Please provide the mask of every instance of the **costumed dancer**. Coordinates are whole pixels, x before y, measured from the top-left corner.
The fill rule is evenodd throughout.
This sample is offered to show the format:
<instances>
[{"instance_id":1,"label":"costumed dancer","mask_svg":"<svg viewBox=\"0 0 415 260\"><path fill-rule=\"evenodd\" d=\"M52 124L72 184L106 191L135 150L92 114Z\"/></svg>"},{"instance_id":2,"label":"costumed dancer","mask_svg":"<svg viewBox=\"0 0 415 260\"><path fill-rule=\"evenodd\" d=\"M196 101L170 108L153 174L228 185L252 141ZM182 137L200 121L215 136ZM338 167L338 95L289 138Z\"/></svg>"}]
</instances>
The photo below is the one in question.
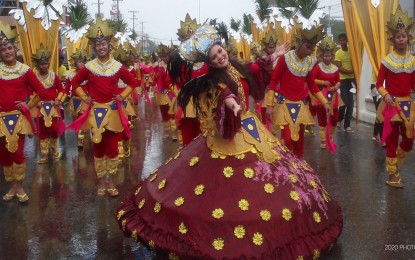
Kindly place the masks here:
<instances>
[{"instance_id":1,"label":"costumed dancer","mask_svg":"<svg viewBox=\"0 0 415 260\"><path fill-rule=\"evenodd\" d=\"M394 48L393 51L382 60L377 80L376 87L383 98L379 105L377 112L377 118L384 122L382 141L386 142L386 171L389 177L385 184L393 187L400 188L404 187L398 170L413 147L414 137L414 129L415 111L414 102L410 95L412 90L415 89L415 57L408 50L409 43L413 40L413 19L408 17L408 12L403 12L399 5L398 10L391 18L386 27ZM401 136L401 142L398 141Z\"/></svg>"},{"instance_id":2,"label":"costumed dancer","mask_svg":"<svg viewBox=\"0 0 415 260\"><path fill-rule=\"evenodd\" d=\"M324 39L317 46L322 59L314 69L315 83L318 85L324 96L333 109L332 115L328 118L325 109L320 102L316 99L316 110L319 127L319 134L321 143L319 148L326 149L328 140L330 145L333 143L331 139L339 118L339 106L340 98L337 90L340 88L340 73L338 67L332 63L333 59L333 52L336 46L331 37L326 35ZM327 139L326 128L330 128L330 140Z\"/></svg>"},{"instance_id":3,"label":"costumed dancer","mask_svg":"<svg viewBox=\"0 0 415 260\"><path fill-rule=\"evenodd\" d=\"M41 98L38 106L31 111L32 115L36 120L38 128L37 133L40 143L40 151L41 155L38 161L39 164L43 164L48 162L49 151L52 151L53 159L61 159L62 153L58 147L58 137L64 132L65 128L60 107L67 96L61 81L56 73L49 71L51 52L41 44L34 55L32 55L32 60L36 67L36 75L43 85L46 92L45 96Z\"/></svg>"},{"instance_id":4,"label":"costumed dancer","mask_svg":"<svg viewBox=\"0 0 415 260\"><path fill-rule=\"evenodd\" d=\"M173 51L169 59L169 63L167 69L173 84L179 89L187 82L192 79L200 76L206 74L208 67L207 63L203 62L195 62L189 61L182 57L178 51ZM193 101L191 100L184 109L179 106L177 116L179 119L178 130L179 128L179 141L181 145L187 145L196 137L201 133L200 124L196 116ZM190 15L187 13L184 21L180 21L180 27L177 33L179 42L183 42L190 38L199 26L200 26L195 19L191 19Z\"/></svg>"},{"instance_id":5,"label":"costumed dancer","mask_svg":"<svg viewBox=\"0 0 415 260\"><path fill-rule=\"evenodd\" d=\"M78 72L72 80L72 85L79 97L90 106L82 117L69 126L76 131L82 127L85 129L91 129L93 146L95 170L99 181L97 193L99 196L103 196L107 193L111 196L117 196L119 193L113 182L113 176L117 174L118 156L118 142L121 138L121 132L126 131L128 136L129 131L128 120L123 111L121 102L128 97L132 90L141 83L120 63L113 59L110 53L111 46L110 41L114 33L106 21L100 17L91 25L87 35L93 45L93 49L97 57L89 62L82 68ZM118 94L118 84L119 78L128 85L121 94ZM88 80L89 98L80 86L86 80ZM109 175L106 181L107 173Z\"/></svg>"},{"instance_id":6,"label":"costumed dancer","mask_svg":"<svg viewBox=\"0 0 415 260\"><path fill-rule=\"evenodd\" d=\"M318 257L330 248L336 241L342 230L342 215L340 207L329 196L309 165L292 154L265 127L255 115L247 110L244 91L253 83L245 66L234 59L230 60L225 48L220 44L216 30L207 24L197 29L193 37L181 44L180 50L182 54L195 60L205 60L211 67L206 75L190 81L181 89L178 99L180 104L185 106L192 97L200 120L203 133L181 150L153 173L147 180L140 182L118 208L116 217L124 234L153 248L161 259L298 259Z\"/></svg>"},{"instance_id":7,"label":"costumed dancer","mask_svg":"<svg viewBox=\"0 0 415 260\"><path fill-rule=\"evenodd\" d=\"M327 113L331 114L332 110L330 105L316 85L313 76L312 71L316 63L316 59L309 56L315 46L324 36L322 25L308 29L298 29L295 34L297 47L279 58L272 75L266 101L267 109L267 114L270 118L272 124L276 126L283 126L281 134L285 144L297 157L302 158L304 153L304 125L314 125L314 119L309 110L308 98L308 91L314 94L323 106Z\"/></svg>"},{"instance_id":8,"label":"costumed dancer","mask_svg":"<svg viewBox=\"0 0 415 260\"><path fill-rule=\"evenodd\" d=\"M80 97L76 94L75 89L73 89L71 81L76 74L81 68L85 66L85 65L88 60L86 51L81 49L77 49L70 57L70 62L75 69L75 71L70 71L66 80L65 92L70 98L68 105L68 108L72 115L73 122L86 111L87 105ZM79 150L82 150L84 145L85 134L81 129L77 134L77 145ZM80 86L86 94L88 92L87 85L87 81L83 81Z\"/></svg>"},{"instance_id":9,"label":"costumed dancer","mask_svg":"<svg viewBox=\"0 0 415 260\"><path fill-rule=\"evenodd\" d=\"M125 158L123 157L129 158L131 155L131 136L128 136L124 130L122 133L122 140L118 142L118 152L119 150L118 158ZM128 117L128 122L130 130L133 128L132 119L137 116L134 109L133 104L132 96L133 90L122 102L123 108ZM125 68L128 68L131 62L130 56L126 50L120 45L114 50L113 55L114 59L121 63ZM118 93L121 94L125 89L128 85L119 78L118 85ZM134 76L136 71L129 71Z\"/></svg>"},{"instance_id":10,"label":"costumed dancer","mask_svg":"<svg viewBox=\"0 0 415 260\"><path fill-rule=\"evenodd\" d=\"M289 50L290 46L289 42L284 43L284 45L280 46L277 45L277 36L275 30L270 29L265 35L261 42L263 55L259 55L254 62L250 67L251 72L254 77L256 82L256 86L254 91L252 95L255 101L255 107L257 112L260 116L263 123L266 124L266 112L265 114L266 107L264 103L265 94L267 91L269 86L271 75L279 57L285 54ZM257 49L259 47L254 43L252 47Z\"/></svg>"},{"instance_id":11,"label":"costumed dancer","mask_svg":"<svg viewBox=\"0 0 415 260\"><path fill-rule=\"evenodd\" d=\"M11 29L9 25L5 25L0 21L0 90L0 131L0 165L2 166L5 179L10 185L9 191L3 196L3 201L10 201L16 196L20 202L27 202L29 198L23 187L23 182L25 178L26 162L25 164L24 149L25 135L33 135L33 127L32 120L29 109L35 107L40 100L40 98L45 96L46 92L43 86L29 66L21 63L16 60L17 49L15 45L15 40L17 36L16 31ZM33 91L37 94L27 105L25 101L29 96L28 90Z\"/></svg>"},{"instance_id":12,"label":"costumed dancer","mask_svg":"<svg viewBox=\"0 0 415 260\"><path fill-rule=\"evenodd\" d=\"M156 94L156 101L159 106L163 124L164 128L164 139L169 137L175 142L178 138L176 121L175 117L177 112L177 107L176 98L178 93L178 89L172 84L169 74L167 72L167 65L169 62L170 55L173 49L163 44L159 44L157 51L158 56L161 60L155 70Z\"/></svg>"}]
</instances>

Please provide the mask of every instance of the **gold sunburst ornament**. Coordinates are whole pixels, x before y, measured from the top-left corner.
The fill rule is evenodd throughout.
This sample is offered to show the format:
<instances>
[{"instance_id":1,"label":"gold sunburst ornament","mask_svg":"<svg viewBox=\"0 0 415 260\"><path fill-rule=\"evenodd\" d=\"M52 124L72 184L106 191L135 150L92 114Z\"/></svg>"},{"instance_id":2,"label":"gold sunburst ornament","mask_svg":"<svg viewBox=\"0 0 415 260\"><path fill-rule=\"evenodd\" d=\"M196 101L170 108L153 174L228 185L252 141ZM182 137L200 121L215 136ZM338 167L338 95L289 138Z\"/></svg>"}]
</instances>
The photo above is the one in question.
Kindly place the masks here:
<instances>
[{"instance_id":1,"label":"gold sunburst ornament","mask_svg":"<svg viewBox=\"0 0 415 260\"><path fill-rule=\"evenodd\" d=\"M12 30L10 26L8 24L4 24L1 20L0 22L0 44L5 45L9 43L13 44L14 45L15 40L18 35L15 29Z\"/></svg>"},{"instance_id":2,"label":"gold sunburst ornament","mask_svg":"<svg viewBox=\"0 0 415 260\"><path fill-rule=\"evenodd\" d=\"M165 45L161 43L158 46L156 51L159 57L166 57L170 55L170 54L174 49L175 48L171 47Z\"/></svg>"},{"instance_id":3,"label":"gold sunburst ornament","mask_svg":"<svg viewBox=\"0 0 415 260\"><path fill-rule=\"evenodd\" d=\"M403 32L403 31L407 32L409 38L412 43L414 41L413 32L414 28L413 27L414 23L413 18L408 17L408 11L403 12L403 11L400 5L398 5L398 7L394 15L391 15L390 21L388 22L386 26L387 28L388 38L393 42L394 35L399 32Z\"/></svg>"}]
</instances>

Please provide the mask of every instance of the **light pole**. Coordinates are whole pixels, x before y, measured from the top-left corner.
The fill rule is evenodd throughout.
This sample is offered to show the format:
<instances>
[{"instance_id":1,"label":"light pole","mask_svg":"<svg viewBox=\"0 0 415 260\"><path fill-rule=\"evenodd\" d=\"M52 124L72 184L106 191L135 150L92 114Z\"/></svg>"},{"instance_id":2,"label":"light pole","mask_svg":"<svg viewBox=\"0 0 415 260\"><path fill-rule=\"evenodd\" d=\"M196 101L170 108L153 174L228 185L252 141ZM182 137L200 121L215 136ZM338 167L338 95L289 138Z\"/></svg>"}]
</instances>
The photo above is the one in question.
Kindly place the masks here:
<instances>
[{"instance_id":1,"label":"light pole","mask_svg":"<svg viewBox=\"0 0 415 260\"><path fill-rule=\"evenodd\" d=\"M101 15L100 8L101 4L104 4L99 0L98 1L97 3L92 3L92 5L98 5L98 15Z\"/></svg>"},{"instance_id":2,"label":"light pole","mask_svg":"<svg viewBox=\"0 0 415 260\"><path fill-rule=\"evenodd\" d=\"M131 18L133 22L133 31L135 34L135 20L137 20L136 15L135 17L136 12L138 15L139 11L133 10L132 11L128 11L128 12L133 14L133 18Z\"/></svg>"}]
</instances>

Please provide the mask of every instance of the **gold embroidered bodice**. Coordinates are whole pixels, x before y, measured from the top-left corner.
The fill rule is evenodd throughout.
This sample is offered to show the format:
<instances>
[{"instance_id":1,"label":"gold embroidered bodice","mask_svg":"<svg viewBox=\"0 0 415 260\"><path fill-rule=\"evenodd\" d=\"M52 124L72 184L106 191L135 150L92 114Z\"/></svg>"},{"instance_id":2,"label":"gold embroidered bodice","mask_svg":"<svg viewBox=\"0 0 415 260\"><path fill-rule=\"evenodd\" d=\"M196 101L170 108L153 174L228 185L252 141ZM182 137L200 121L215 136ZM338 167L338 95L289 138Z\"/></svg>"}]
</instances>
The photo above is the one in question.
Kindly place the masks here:
<instances>
[{"instance_id":1,"label":"gold embroidered bodice","mask_svg":"<svg viewBox=\"0 0 415 260\"><path fill-rule=\"evenodd\" d=\"M225 140L221 135L218 126L217 109L221 109L226 104L219 104L222 90L228 86L220 82L218 88L210 88L208 92L202 94L200 98L200 104L201 110L199 113L199 118L203 135L207 138L207 146L219 156L242 156L246 153L250 152L255 153L260 160L268 162L272 162L280 157L276 155L273 148L280 145L277 139L271 134L254 114L244 109L246 105L243 87L241 81L242 75L231 66L228 71L233 79L238 83L238 96L241 103L241 117L242 125L241 129L232 140ZM254 132L258 135L253 134Z\"/></svg>"}]
</instances>

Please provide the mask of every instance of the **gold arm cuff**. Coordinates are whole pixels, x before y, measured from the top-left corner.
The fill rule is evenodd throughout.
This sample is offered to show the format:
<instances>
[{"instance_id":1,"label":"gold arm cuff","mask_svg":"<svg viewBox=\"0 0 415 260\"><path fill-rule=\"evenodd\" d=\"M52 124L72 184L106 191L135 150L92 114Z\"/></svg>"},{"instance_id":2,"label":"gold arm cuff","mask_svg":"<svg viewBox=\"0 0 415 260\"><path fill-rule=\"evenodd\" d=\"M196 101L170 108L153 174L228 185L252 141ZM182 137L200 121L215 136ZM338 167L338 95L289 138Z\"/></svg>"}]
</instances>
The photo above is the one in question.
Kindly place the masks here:
<instances>
[{"instance_id":1,"label":"gold arm cuff","mask_svg":"<svg viewBox=\"0 0 415 260\"><path fill-rule=\"evenodd\" d=\"M66 100L67 96L66 92L65 94L64 92L62 95L62 98L60 99L62 103Z\"/></svg>"},{"instance_id":2,"label":"gold arm cuff","mask_svg":"<svg viewBox=\"0 0 415 260\"><path fill-rule=\"evenodd\" d=\"M120 95L123 99L126 99L131 93L133 89L131 88L133 87L127 86L122 92Z\"/></svg>"},{"instance_id":3,"label":"gold arm cuff","mask_svg":"<svg viewBox=\"0 0 415 260\"><path fill-rule=\"evenodd\" d=\"M35 96L32 96L28 103L29 104L27 104L30 109L36 106L39 101L41 100L39 96L37 95L33 95Z\"/></svg>"},{"instance_id":4,"label":"gold arm cuff","mask_svg":"<svg viewBox=\"0 0 415 260\"><path fill-rule=\"evenodd\" d=\"M320 86L324 85L324 81L322 80L315 79L315 84L316 84Z\"/></svg>"},{"instance_id":5,"label":"gold arm cuff","mask_svg":"<svg viewBox=\"0 0 415 260\"><path fill-rule=\"evenodd\" d=\"M384 87L380 87L378 90L379 94L383 97L385 97L386 94L388 94L388 92Z\"/></svg>"},{"instance_id":6,"label":"gold arm cuff","mask_svg":"<svg viewBox=\"0 0 415 260\"><path fill-rule=\"evenodd\" d=\"M266 106L273 106L274 104L274 99L275 91L271 90L268 90L266 94L265 100Z\"/></svg>"},{"instance_id":7,"label":"gold arm cuff","mask_svg":"<svg viewBox=\"0 0 415 260\"><path fill-rule=\"evenodd\" d=\"M322 105L324 105L328 103L328 101L324 96L320 90L319 92L315 93L315 97L319 100Z\"/></svg>"},{"instance_id":8,"label":"gold arm cuff","mask_svg":"<svg viewBox=\"0 0 415 260\"><path fill-rule=\"evenodd\" d=\"M56 99L62 100L62 97L64 93L63 92L59 92L57 98Z\"/></svg>"},{"instance_id":9,"label":"gold arm cuff","mask_svg":"<svg viewBox=\"0 0 415 260\"><path fill-rule=\"evenodd\" d=\"M87 98L87 96L83 89L81 87L77 87L75 91L75 92L82 100L83 101L85 102Z\"/></svg>"}]
</instances>

